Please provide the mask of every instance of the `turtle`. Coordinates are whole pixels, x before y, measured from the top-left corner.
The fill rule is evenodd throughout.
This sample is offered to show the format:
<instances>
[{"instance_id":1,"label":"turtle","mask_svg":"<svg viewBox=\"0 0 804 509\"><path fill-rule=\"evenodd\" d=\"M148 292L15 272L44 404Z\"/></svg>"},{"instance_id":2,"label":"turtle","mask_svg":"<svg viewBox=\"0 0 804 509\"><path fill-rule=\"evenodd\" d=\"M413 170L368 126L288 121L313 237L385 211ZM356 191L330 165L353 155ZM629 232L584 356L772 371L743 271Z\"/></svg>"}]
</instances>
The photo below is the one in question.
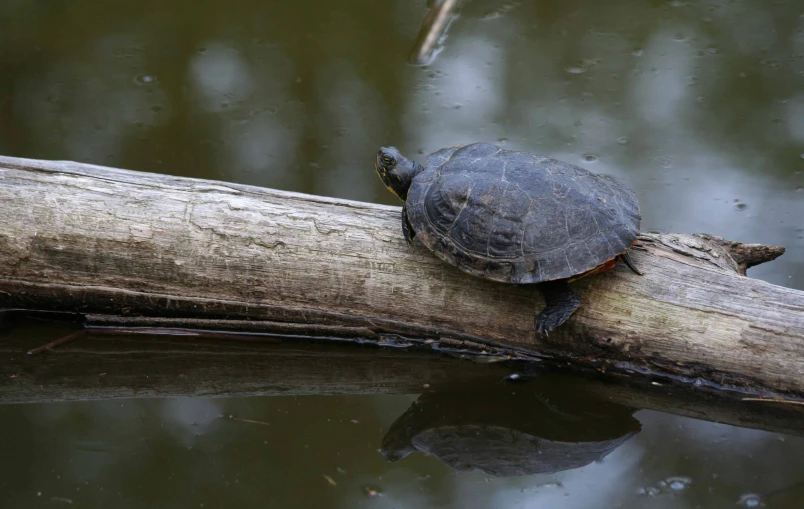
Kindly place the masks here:
<instances>
[{"instance_id":1,"label":"turtle","mask_svg":"<svg viewBox=\"0 0 804 509\"><path fill-rule=\"evenodd\" d=\"M566 162L527 152L507 150L489 143L473 143L441 149L427 156L424 166L403 156L396 147L381 147L376 154L375 168L385 186L404 202L402 210L402 233L409 246L416 238L440 259L469 274L497 282L513 284L537 284L547 305L535 316L534 327L539 334L546 335L564 323L582 304L568 282L611 269L621 260L638 275L642 274L631 261L627 252L637 241L641 219L638 200L633 192L611 176L594 173Z\"/></svg>"}]
</instances>

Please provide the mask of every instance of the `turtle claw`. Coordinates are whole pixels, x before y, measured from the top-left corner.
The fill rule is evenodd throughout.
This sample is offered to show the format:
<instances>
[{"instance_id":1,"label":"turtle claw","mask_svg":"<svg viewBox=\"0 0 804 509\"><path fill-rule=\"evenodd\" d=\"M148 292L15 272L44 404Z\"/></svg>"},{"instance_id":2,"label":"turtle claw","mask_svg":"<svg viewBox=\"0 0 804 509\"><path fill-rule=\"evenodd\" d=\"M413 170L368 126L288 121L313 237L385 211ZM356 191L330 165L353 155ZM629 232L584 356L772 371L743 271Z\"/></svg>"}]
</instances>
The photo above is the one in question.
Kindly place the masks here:
<instances>
[{"instance_id":1,"label":"turtle claw","mask_svg":"<svg viewBox=\"0 0 804 509\"><path fill-rule=\"evenodd\" d=\"M538 334L544 337L549 337L549 334L559 326L564 323L569 316L560 309L550 309L549 307L535 317L534 324L535 328Z\"/></svg>"},{"instance_id":2,"label":"turtle claw","mask_svg":"<svg viewBox=\"0 0 804 509\"><path fill-rule=\"evenodd\" d=\"M637 268L634 264L630 257L627 251L617 257L624 262L628 268L629 268L635 273L641 276L645 274Z\"/></svg>"}]
</instances>

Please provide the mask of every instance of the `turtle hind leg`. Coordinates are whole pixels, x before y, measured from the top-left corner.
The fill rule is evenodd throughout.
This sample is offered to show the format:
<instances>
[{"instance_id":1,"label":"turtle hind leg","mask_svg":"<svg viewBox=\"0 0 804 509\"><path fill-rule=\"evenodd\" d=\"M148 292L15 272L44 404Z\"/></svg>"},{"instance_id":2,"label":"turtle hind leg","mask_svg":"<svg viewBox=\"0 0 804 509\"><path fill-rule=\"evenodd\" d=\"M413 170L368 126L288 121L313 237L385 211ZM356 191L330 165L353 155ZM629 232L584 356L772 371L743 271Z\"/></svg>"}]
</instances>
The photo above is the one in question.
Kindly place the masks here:
<instances>
[{"instance_id":1,"label":"turtle hind leg","mask_svg":"<svg viewBox=\"0 0 804 509\"><path fill-rule=\"evenodd\" d=\"M581 305L581 300L571 289L566 279L549 281L540 284L540 289L544 297L547 306L535 317L534 323L536 330L539 334L547 335L551 331L563 324Z\"/></svg>"},{"instance_id":2,"label":"turtle hind leg","mask_svg":"<svg viewBox=\"0 0 804 509\"><path fill-rule=\"evenodd\" d=\"M402 208L402 228L404 237L408 245L412 244L413 239L416 235L410 222L407 214L406 205Z\"/></svg>"},{"instance_id":3,"label":"turtle hind leg","mask_svg":"<svg viewBox=\"0 0 804 509\"><path fill-rule=\"evenodd\" d=\"M644 273L637 269L630 257L627 251L622 254L617 257L617 258L625 263L627 267L631 269L635 273L639 275L644 275Z\"/></svg>"}]
</instances>

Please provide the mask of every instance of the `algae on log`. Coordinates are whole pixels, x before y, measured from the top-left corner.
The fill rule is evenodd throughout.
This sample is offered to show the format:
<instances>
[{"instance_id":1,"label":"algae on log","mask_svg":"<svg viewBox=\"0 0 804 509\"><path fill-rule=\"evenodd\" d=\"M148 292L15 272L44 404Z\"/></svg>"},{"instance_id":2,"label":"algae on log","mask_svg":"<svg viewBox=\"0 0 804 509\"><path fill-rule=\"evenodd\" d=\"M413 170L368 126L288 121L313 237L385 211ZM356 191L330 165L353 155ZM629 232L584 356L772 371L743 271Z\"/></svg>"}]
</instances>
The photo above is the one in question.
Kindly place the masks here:
<instances>
[{"instance_id":1,"label":"algae on log","mask_svg":"<svg viewBox=\"0 0 804 509\"><path fill-rule=\"evenodd\" d=\"M536 287L499 284L471 277L439 261L419 243L407 247L400 232L400 208L320 197L241 185L136 172L68 162L41 161L0 157L0 308L54 309L87 313L191 319L246 319L261 322L262 329L338 336L357 328L381 342L396 335L478 350L495 348L527 355L548 355L591 366L640 370L746 390L804 397L804 293L744 277L739 271L780 255L783 248L735 243L704 235L643 234L631 257L646 274L638 277L623 267L573 283L584 304L566 324L546 338L537 337L532 325L534 312L544 304Z\"/></svg>"}]
</instances>

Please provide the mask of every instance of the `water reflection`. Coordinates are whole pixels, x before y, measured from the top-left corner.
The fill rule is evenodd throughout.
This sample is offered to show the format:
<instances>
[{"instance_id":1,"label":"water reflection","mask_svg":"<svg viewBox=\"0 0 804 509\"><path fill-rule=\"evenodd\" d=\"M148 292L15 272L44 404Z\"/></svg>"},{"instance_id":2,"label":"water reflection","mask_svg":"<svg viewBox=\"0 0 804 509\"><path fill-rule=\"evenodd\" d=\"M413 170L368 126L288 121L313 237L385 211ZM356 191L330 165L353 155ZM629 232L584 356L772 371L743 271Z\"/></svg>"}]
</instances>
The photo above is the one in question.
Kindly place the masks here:
<instances>
[{"instance_id":1,"label":"water reflection","mask_svg":"<svg viewBox=\"0 0 804 509\"><path fill-rule=\"evenodd\" d=\"M477 385L458 392L440 392L422 395L394 422L383 439L381 451L389 461L398 461L416 451L432 455L457 471L477 471L496 476L510 476L557 472L580 467L602 459L641 430L641 425L632 415L635 410L606 401L578 387L568 388L555 383L561 380L549 375L544 375L527 383L487 385Z\"/></svg>"},{"instance_id":2,"label":"water reflection","mask_svg":"<svg viewBox=\"0 0 804 509\"><path fill-rule=\"evenodd\" d=\"M416 42L409 57L410 64L418 65L425 65L431 63L440 49L450 24L456 16L464 0L430 0L430 10L424 19Z\"/></svg>"},{"instance_id":3,"label":"water reflection","mask_svg":"<svg viewBox=\"0 0 804 509\"><path fill-rule=\"evenodd\" d=\"M29 347L64 335L61 324L24 324L0 334L0 348L11 362L0 373L0 391L9 399L31 403L0 405L0 434L13 438L0 443L0 507L29 507L65 499L83 507L201 507L236 505L243 507L357 507L369 503L379 507L559 507L563 508L634 507L730 507L739 500L799 508L804 438L686 418L641 408L667 409L724 421L801 433L800 407L787 408L743 401L707 398L702 388L649 385L650 391L626 377L621 384L601 384L582 378L553 373L533 375L523 364L478 364L441 356L355 345L328 346L297 342L243 344L128 337L88 337L39 356L24 356ZM71 398L129 395L228 394L228 398L174 397L36 403L48 394ZM337 393L347 391L376 395L292 396L287 394ZM273 397L231 397L235 394L270 393ZM418 395L397 394L438 388L441 392ZM20 369L15 353L31 364ZM512 373L521 373L520 382L510 383Z\"/></svg>"}]
</instances>

